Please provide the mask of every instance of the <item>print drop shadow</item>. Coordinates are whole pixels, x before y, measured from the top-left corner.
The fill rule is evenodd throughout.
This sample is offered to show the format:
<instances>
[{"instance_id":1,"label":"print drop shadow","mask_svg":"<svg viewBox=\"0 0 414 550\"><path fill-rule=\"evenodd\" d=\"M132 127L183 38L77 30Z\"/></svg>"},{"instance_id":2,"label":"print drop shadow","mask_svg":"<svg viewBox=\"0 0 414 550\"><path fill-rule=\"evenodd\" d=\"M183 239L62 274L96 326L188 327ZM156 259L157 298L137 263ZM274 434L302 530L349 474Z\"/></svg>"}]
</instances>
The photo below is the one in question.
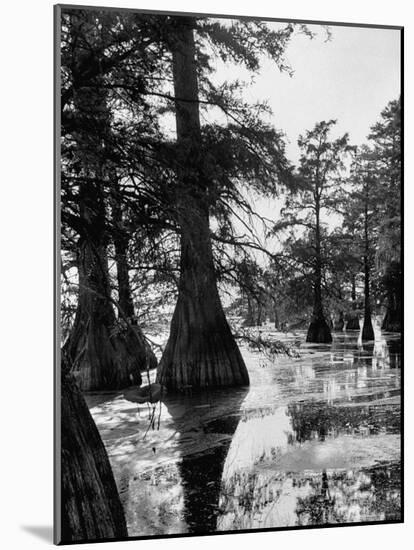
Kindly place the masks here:
<instances>
[{"instance_id":1,"label":"print drop shadow","mask_svg":"<svg viewBox=\"0 0 414 550\"><path fill-rule=\"evenodd\" d=\"M47 525L21 525L21 529L26 532L45 542L52 543L53 541L53 528L51 525L45 526Z\"/></svg>"}]
</instances>

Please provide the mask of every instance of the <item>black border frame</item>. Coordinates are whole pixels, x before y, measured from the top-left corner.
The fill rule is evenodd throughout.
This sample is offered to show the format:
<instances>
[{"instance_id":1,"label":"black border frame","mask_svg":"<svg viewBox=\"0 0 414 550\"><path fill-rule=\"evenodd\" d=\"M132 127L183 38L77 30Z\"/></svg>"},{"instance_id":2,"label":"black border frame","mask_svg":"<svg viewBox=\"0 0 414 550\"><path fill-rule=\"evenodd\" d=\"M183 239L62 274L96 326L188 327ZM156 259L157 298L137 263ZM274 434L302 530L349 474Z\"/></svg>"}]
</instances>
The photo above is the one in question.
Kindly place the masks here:
<instances>
[{"instance_id":1,"label":"black border frame","mask_svg":"<svg viewBox=\"0 0 414 550\"><path fill-rule=\"evenodd\" d=\"M185 538L285 531L296 531L346 527L399 524L405 523L405 487L404 483L405 465L404 433L405 403L404 365L405 347L404 331L405 309L405 291L404 274L405 270L404 251L404 185L405 181L404 174L405 142L404 109L405 105L404 88L404 26L300 19L280 18L226 14L164 10L152 10L146 9L76 4L54 4L53 9L53 80L54 98L53 113L54 157L54 186L53 190L54 200L53 226L54 240L53 258L54 270L54 298L53 303L54 313L54 344L53 355L54 359L53 378L54 383L53 420L54 475L53 492L53 544L58 545L71 545L110 542ZM401 108L401 155L402 159L401 172L401 251L402 285L401 376L401 417L400 421L401 477L401 518L397 520L371 521L303 526L295 526L219 531L215 532L133 536L117 538L87 539L74 542L61 542L61 496L60 492L61 472L60 449L61 445L60 428L61 421L60 410L61 389L60 362L61 358L60 353L60 255L61 251L60 242L61 223L60 206L61 181L60 174L60 135L61 130L60 109L60 21L62 8L66 10L75 9L116 11L121 12L131 12L156 15L173 15L265 21L286 23L290 22L303 24L380 29L400 31L400 86Z\"/></svg>"}]
</instances>

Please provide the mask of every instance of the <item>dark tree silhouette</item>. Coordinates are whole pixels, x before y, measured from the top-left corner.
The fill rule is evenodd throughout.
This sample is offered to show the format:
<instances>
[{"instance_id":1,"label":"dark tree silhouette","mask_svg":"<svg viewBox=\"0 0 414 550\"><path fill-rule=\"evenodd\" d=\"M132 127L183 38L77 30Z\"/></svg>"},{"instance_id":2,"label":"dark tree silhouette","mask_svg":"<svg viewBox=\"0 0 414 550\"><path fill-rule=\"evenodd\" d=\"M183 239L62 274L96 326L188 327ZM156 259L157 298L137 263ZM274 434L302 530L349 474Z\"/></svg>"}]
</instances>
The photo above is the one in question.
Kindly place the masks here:
<instances>
[{"instance_id":1,"label":"dark tree silhouette","mask_svg":"<svg viewBox=\"0 0 414 550\"><path fill-rule=\"evenodd\" d=\"M378 233L378 245L376 259L381 271L381 283L383 287L386 300L386 313L383 320L382 328L387 331L400 332L402 325L402 284L401 239L401 211L402 203L401 186L402 182L401 117L401 103L399 99L390 102L382 112L379 122L372 127L369 139L375 156L376 172L381 186L380 194L381 199L378 203L377 215Z\"/></svg>"},{"instance_id":2,"label":"dark tree silhouette","mask_svg":"<svg viewBox=\"0 0 414 550\"><path fill-rule=\"evenodd\" d=\"M64 174L62 185L64 189L62 219L75 243L74 250L78 273L78 304L72 331L65 345L65 352L70 360L72 372L82 390L114 389L141 383L140 371L155 364L155 358L138 326L132 329L129 323L119 323L114 312L108 267L108 247L111 237L107 216L107 190L111 187L113 171L110 163L111 155L111 125L112 121L105 72L120 59L114 54L115 59L109 60L103 53L113 38L107 27L100 27L93 13L80 10L64 15L65 29L62 50L62 78L65 83L70 75L69 85L63 87L62 100L62 134L66 140L63 155ZM121 316L125 318L129 312L121 312ZM125 275L121 268L119 275Z\"/></svg>"},{"instance_id":3,"label":"dark tree silhouette","mask_svg":"<svg viewBox=\"0 0 414 550\"><path fill-rule=\"evenodd\" d=\"M363 146L356 154L353 163L351 172L352 190L348 198L348 209L346 218L347 226L351 225L356 231L355 235L356 249L362 257L362 264L364 280L364 315L362 333L362 340L373 340L375 336L372 323L371 290L371 276L375 246L374 212L378 199L378 181L372 152L367 146Z\"/></svg>"},{"instance_id":4,"label":"dark tree silhouette","mask_svg":"<svg viewBox=\"0 0 414 550\"><path fill-rule=\"evenodd\" d=\"M345 328L347 330L360 330L359 320L359 316L357 312L356 313L357 306L356 283L356 276L353 272L351 275L351 298L352 308L350 312L348 312L347 317Z\"/></svg>"},{"instance_id":5,"label":"dark tree silhouette","mask_svg":"<svg viewBox=\"0 0 414 550\"><path fill-rule=\"evenodd\" d=\"M364 246L364 318L362 332L362 340L371 340L375 339L372 321L371 300L370 295L370 252L369 229L369 185L370 181L367 175L364 180L364 232L363 234Z\"/></svg>"},{"instance_id":6,"label":"dark tree silhouette","mask_svg":"<svg viewBox=\"0 0 414 550\"><path fill-rule=\"evenodd\" d=\"M329 134L336 121L331 120L317 123L313 129L306 132L305 136L300 136L298 141L301 151L300 165L298 171L298 178L301 183L301 188L297 198L289 197L287 206L284 211L285 219L275 226L275 231L292 226L298 226L306 229L305 237L301 236L297 241L302 243L302 249L307 241L307 251L303 250L302 264L308 271L310 265L312 270L313 302L313 311L310 325L308 331L306 341L318 343L330 343L332 339L330 328L325 318L322 295L323 276L326 262L326 254L324 250L324 239L326 239L326 231L321 217L325 211L329 211L333 204L332 190L344 167L343 161L350 149L347 134L330 142Z\"/></svg>"},{"instance_id":7,"label":"dark tree silhouette","mask_svg":"<svg viewBox=\"0 0 414 550\"><path fill-rule=\"evenodd\" d=\"M61 543L94 541L102 539L121 538L128 536L124 514L107 454L99 433L83 397L71 376L64 374L62 378L61 395L61 522Z\"/></svg>"},{"instance_id":8,"label":"dark tree silhouette","mask_svg":"<svg viewBox=\"0 0 414 550\"><path fill-rule=\"evenodd\" d=\"M330 328L325 319L322 301L322 276L324 261L322 250L321 217L322 209L329 206L329 188L332 184L335 175L339 174L339 170L343 167L343 158L349 149L347 135L331 142L328 140L329 133L335 121L318 123L312 131L307 132L306 136L299 139L299 144L303 153L301 159L300 174L307 181L311 188L314 217L314 276L313 280L314 300L314 305L312 317L308 331L306 341L311 342L330 343L332 339Z\"/></svg>"},{"instance_id":9,"label":"dark tree silhouette","mask_svg":"<svg viewBox=\"0 0 414 550\"><path fill-rule=\"evenodd\" d=\"M174 90L176 99L176 123L179 160L178 184L180 195L178 206L181 235L181 250L179 292L170 330L170 336L159 366L157 380L171 389L177 389L189 385L196 389L211 386L244 385L250 383L247 370L224 314L217 288L209 226L208 195L208 180L200 170L202 150L200 125L198 88L194 38L194 20L187 18L177 18L177 36L173 51Z\"/></svg>"}]
</instances>

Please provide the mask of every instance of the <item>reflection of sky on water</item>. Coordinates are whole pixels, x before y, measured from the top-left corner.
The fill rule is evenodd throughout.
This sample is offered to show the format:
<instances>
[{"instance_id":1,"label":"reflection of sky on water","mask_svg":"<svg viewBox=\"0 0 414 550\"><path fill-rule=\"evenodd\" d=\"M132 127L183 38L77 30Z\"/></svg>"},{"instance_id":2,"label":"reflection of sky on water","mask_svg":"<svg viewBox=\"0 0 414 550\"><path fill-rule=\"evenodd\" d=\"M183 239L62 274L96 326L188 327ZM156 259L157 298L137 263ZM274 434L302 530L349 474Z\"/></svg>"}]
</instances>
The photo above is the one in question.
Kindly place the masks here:
<instances>
[{"instance_id":1,"label":"reflection of sky on water","mask_svg":"<svg viewBox=\"0 0 414 550\"><path fill-rule=\"evenodd\" d=\"M400 473L397 467L376 466L369 469L357 471L349 470L313 472L309 470L301 473L283 472L276 472L272 470L259 470L249 474L245 472L234 475L231 481L224 485L220 499L222 511L218 519L218 529L223 530L282 527L296 525L313 525L329 523L342 523L385 520L394 520L399 518L400 503L399 482Z\"/></svg>"},{"instance_id":2,"label":"reflection of sky on water","mask_svg":"<svg viewBox=\"0 0 414 550\"><path fill-rule=\"evenodd\" d=\"M400 507L400 440L400 341L394 336L382 337L377 331L375 342L360 344L357 333L336 333L332 346L301 345L299 358L280 358L272 362L249 350L243 352L250 372L251 388L212 390L202 396L167 397L164 403L149 407L126 400L121 394L88 396L91 409L107 447L126 512L130 535L141 535L192 532L393 519L398 519ZM284 335L287 341L303 340L303 335Z\"/></svg>"}]
</instances>

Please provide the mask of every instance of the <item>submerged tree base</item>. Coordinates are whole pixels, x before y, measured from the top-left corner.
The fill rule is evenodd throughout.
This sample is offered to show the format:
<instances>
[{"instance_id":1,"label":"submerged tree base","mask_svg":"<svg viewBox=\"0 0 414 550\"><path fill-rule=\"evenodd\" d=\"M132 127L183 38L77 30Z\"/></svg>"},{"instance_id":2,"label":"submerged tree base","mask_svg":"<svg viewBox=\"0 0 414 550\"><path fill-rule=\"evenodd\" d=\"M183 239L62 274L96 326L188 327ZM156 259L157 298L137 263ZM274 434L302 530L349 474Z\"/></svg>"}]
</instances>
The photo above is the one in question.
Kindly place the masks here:
<instances>
[{"instance_id":1,"label":"submerged tree base","mask_svg":"<svg viewBox=\"0 0 414 550\"><path fill-rule=\"evenodd\" d=\"M389 332L401 332L402 328L402 316L400 310L393 310L388 308L382 324L382 330Z\"/></svg>"},{"instance_id":2,"label":"submerged tree base","mask_svg":"<svg viewBox=\"0 0 414 550\"><path fill-rule=\"evenodd\" d=\"M64 346L63 352L71 369L71 373L82 391L118 390L128 386L141 384L141 371L156 366L156 359L139 326L130 324L120 312L120 318L116 318L111 293L106 248L104 244L80 238L78 245L78 259L79 289L78 304L74 324L70 335Z\"/></svg>"},{"instance_id":3,"label":"submerged tree base","mask_svg":"<svg viewBox=\"0 0 414 550\"><path fill-rule=\"evenodd\" d=\"M141 372L149 368L154 368L158 365L155 356L138 326L125 328L115 325L111 329L105 325L97 326L92 330L79 334L79 340L75 343L72 339L71 357L73 364L71 371L81 391L93 391L122 389L131 385L141 385L142 379Z\"/></svg>"},{"instance_id":4,"label":"submerged tree base","mask_svg":"<svg viewBox=\"0 0 414 550\"><path fill-rule=\"evenodd\" d=\"M189 388L194 391L215 387L249 385L249 378L246 366L236 343L226 321L222 319L221 331L216 327L207 328L201 335L196 327L188 327L181 333L177 333L175 323L173 326L169 341L159 365L158 370L157 381L165 386L171 391L183 391Z\"/></svg>"},{"instance_id":5,"label":"submerged tree base","mask_svg":"<svg viewBox=\"0 0 414 550\"><path fill-rule=\"evenodd\" d=\"M350 314L348 318L345 326L345 330L359 330L360 328L359 318L358 315L354 314Z\"/></svg>"},{"instance_id":6,"label":"submerged tree base","mask_svg":"<svg viewBox=\"0 0 414 550\"><path fill-rule=\"evenodd\" d=\"M371 318L367 319L365 317L362 332L362 340L367 341L376 339L375 338L375 336L372 323Z\"/></svg>"},{"instance_id":7,"label":"submerged tree base","mask_svg":"<svg viewBox=\"0 0 414 550\"><path fill-rule=\"evenodd\" d=\"M311 343L332 343L332 338L331 331L326 321L323 317L321 317L312 320L308 330L307 335L306 342Z\"/></svg>"},{"instance_id":8,"label":"submerged tree base","mask_svg":"<svg viewBox=\"0 0 414 550\"><path fill-rule=\"evenodd\" d=\"M344 327L344 320L342 316L335 321L334 328L335 331L343 331Z\"/></svg>"}]
</instances>

